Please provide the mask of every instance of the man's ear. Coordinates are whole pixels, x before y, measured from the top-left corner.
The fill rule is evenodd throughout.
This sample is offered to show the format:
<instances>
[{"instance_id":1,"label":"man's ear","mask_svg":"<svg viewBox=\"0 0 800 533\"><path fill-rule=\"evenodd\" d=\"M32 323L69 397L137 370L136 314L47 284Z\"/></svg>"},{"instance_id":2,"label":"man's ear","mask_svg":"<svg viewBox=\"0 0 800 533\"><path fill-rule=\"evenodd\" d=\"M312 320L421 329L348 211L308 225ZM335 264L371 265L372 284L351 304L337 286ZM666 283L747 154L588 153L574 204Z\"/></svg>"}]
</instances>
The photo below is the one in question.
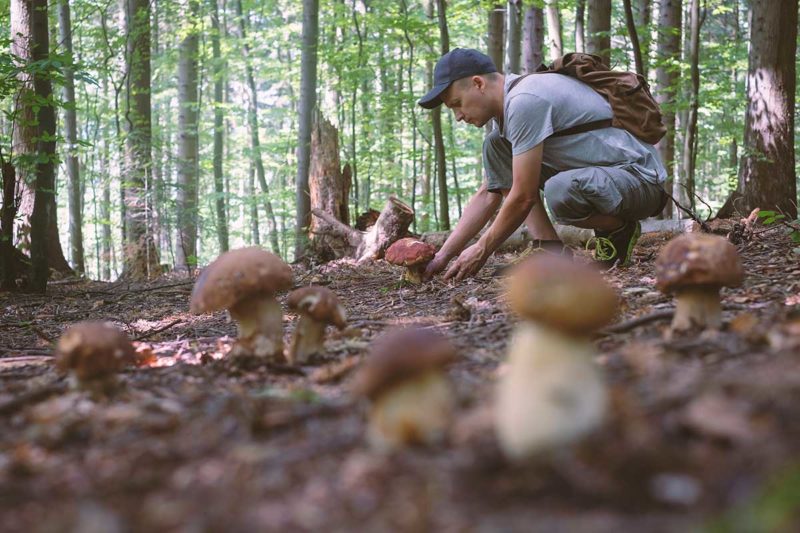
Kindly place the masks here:
<instances>
[{"instance_id":1,"label":"man's ear","mask_svg":"<svg viewBox=\"0 0 800 533\"><path fill-rule=\"evenodd\" d=\"M473 84L477 89L481 90L485 89L486 85L486 79L479 75L475 75L472 78L472 82Z\"/></svg>"}]
</instances>

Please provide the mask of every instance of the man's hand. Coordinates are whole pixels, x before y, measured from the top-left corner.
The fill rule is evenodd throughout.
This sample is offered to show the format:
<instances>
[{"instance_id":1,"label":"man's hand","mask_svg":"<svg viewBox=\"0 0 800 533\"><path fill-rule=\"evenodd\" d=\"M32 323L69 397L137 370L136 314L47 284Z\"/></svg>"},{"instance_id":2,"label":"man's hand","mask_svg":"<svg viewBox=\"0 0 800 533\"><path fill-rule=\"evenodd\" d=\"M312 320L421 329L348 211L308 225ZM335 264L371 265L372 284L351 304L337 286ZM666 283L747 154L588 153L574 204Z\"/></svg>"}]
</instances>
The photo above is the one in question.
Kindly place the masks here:
<instances>
[{"instance_id":1,"label":"man's hand","mask_svg":"<svg viewBox=\"0 0 800 533\"><path fill-rule=\"evenodd\" d=\"M429 281L433 276L444 270L451 258L440 252L437 252L433 259L429 262L422 276L423 281Z\"/></svg>"},{"instance_id":2,"label":"man's hand","mask_svg":"<svg viewBox=\"0 0 800 533\"><path fill-rule=\"evenodd\" d=\"M465 249L447 271L444 276L445 279L455 278L458 281L475 274L480 270L487 260L489 255L480 241Z\"/></svg>"}]
</instances>

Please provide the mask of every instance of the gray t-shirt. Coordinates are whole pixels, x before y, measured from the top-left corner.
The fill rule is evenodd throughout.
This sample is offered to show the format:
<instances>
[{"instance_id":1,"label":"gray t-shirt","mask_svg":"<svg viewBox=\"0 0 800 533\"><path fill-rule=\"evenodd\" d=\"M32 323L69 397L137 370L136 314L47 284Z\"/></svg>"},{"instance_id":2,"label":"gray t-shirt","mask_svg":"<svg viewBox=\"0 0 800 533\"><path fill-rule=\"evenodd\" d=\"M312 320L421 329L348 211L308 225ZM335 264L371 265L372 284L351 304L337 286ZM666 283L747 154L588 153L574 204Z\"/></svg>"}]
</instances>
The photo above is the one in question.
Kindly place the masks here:
<instances>
[{"instance_id":1,"label":"gray t-shirt","mask_svg":"<svg viewBox=\"0 0 800 533\"><path fill-rule=\"evenodd\" d=\"M509 92L508 87L519 75L509 74L505 77L504 125L500 132L501 136L510 142L513 155L518 155L531 149L544 141L543 154L543 163L557 171L599 166L624 168L652 183L663 183L668 175L655 148L651 145L641 141L624 129L611 127L562 137L548 138L552 133L585 123L612 118L611 108L607 101L587 84L565 75L550 73L529 76L521 81Z\"/></svg>"}]
</instances>

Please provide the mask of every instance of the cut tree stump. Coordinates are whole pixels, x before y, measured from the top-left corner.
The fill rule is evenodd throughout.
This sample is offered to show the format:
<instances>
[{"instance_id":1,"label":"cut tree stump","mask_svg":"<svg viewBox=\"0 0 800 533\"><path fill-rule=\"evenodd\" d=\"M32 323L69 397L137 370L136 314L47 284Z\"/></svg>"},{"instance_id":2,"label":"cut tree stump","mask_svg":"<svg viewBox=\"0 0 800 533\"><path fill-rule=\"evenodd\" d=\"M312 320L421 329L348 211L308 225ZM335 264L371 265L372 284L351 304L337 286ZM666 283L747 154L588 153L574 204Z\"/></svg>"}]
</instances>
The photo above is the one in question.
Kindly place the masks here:
<instances>
[{"instance_id":1,"label":"cut tree stump","mask_svg":"<svg viewBox=\"0 0 800 533\"><path fill-rule=\"evenodd\" d=\"M341 222L328 213L318 209L312 209L312 214L325 222L318 232L339 236L345 239L350 249L349 256L361 262L382 258L385 251L393 242L407 235L409 227L414 218L414 212L411 207L394 196L390 196L375 224L366 232L359 231Z\"/></svg>"}]
</instances>

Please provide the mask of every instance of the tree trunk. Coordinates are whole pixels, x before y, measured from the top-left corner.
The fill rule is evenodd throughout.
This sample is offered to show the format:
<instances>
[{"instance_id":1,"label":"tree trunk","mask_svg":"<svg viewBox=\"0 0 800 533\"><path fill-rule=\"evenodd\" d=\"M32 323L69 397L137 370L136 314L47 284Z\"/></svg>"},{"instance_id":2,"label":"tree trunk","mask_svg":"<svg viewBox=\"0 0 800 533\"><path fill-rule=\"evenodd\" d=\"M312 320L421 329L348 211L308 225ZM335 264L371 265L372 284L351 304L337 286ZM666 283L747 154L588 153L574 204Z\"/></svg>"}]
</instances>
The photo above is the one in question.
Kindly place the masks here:
<instances>
[{"instance_id":1,"label":"tree trunk","mask_svg":"<svg viewBox=\"0 0 800 533\"><path fill-rule=\"evenodd\" d=\"M77 151L77 125L75 104L74 74L71 64L67 63L63 69L64 80L63 95L65 107L64 112L64 118L66 149L66 167L69 181L68 190L70 248L72 263L76 271L80 274L85 273L82 227L82 205L81 184ZM58 12L61 46L72 61L73 52L70 11L68 0L58 0Z\"/></svg>"},{"instance_id":2,"label":"tree trunk","mask_svg":"<svg viewBox=\"0 0 800 533\"><path fill-rule=\"evenodd\" d=\"M585 38L585 27L584 23L585 19L585 14L586 0L576 0L575 21L575 30L574 34L576 51L582 53L586 51Z\"/></svg>"},{"instance_id":3,"label":"tree trunk","mask_svg":"<svg viewBox=\"0 0 800 533\"><path fill-rule=\"evenodd\" d=\"M637 73L646 77L642 56L636 25L634 18L631 4L631 0L623 0L626 23L634 55L636 70Z\"/></svg>"},{"instance_id":4,"label":"tree trunk","mask_svg":"<svg viewBox=\"0 0 800 533\"><path fill-rule=\"evenodd\" d=\"M683 175L684 181L683 186L685 190L689 208L694 212L696 203L695 196L695 176L696 154L697 118L699 103L699 35L701 22L700 17L700 0L691 0L690 13L690 46L688 59L690 66L691 84L690 88L688 116L684 138L683 157Z\"/></svg>"},{"instance_id":5,"label":"tree trunk","mask_svg":"<svg viewBox=\"0 0 800 533\"><path fill-rule=\"evenodd\" d=\"M523 53L524 73L533 73L544 60L543 50L544 42L544 14L542 8L533 4L528 7L525 15L523 33Z\"/></svg>"},{"instance_id":6,"label":"tree trunk","mask_svg":"<svg viewBox=\"0 0 800 533\"><path fill-rule=\"evenodd\" d=\"M562 32L559 7L557 0L545 0L547 20L548 36L548 43L551 59L555 60L559 56L563 55L563 45Z\"/></svg>"},{"instance_id":7,"label":"tree trunk","mask_svg":"<svg viewBox=\"0 0 800 533\"><path fill-rule=\"evenodd\" d=\"M504 10L501 4L494 4L489 12L488 29L488 54L493 61L499 73L503 73L504 63L503 64L504 50Z\"/></svg>"},{"instance_id":8,"label":"tree trunk","mask_svg":"<svg viewBox=\"0 0 800 533\"><path fill-rule=\"evenodd\" d=\"M177 239L175 269L181 271L192 271L197 265L197 213L198 191L198 47L199 36L197 29L199 8L197 0L187 0L184 16L183 39L179 45L178 90L179 113L178 122L178 165L176 195L177 223Z\"/></svg>"},{"instance_id":9,"label":"tree trunk","mask_svg":"<svg viewBox=\"0 0 800 533\"><path fill-rule=\"evenodd\" d=\"M226 199L224 187L223 164L224 134L224 117L225 113L223 104L224 84L224 65L221 58L221 49L220 45L221 31L219 21L219 12L217 0L209 0L211 11L212 74L214 85L214 128L213 165L215 200L216 226L219 247L221 253L229 249L228 223L226 211Z\"/></svg>"},{"instance_id":10,"label":"tree trunk","mask_svg":"<svg viewBox=\"0 0 800 533\"><path fill-rule=\"evenodd\" d=\"M431 111L436 160L437 178L437 182L439 190L439 212L440 228L447 230L450 228L447 178L446 157L441 120L441 105ZM445 4L445 0L437 0L437 6L438 22L440 33L441 55L446 54L449 50L449 35L447 26Z\"/></svg>"},{"instance_id":11,"label":"tree trunk","mask_svg":"<svg viewBox=\"0 0 800 533\"><path fill-rule=\"evenodd\" d=\"M319 12L319 0L303 0L303 19L300 98L299 107L298 144L296 191L296 225L295 258L300 258L305 254L308 241L308 231L310 224L309 172L311 145L311 134L314 111L316 107L317 67L317 49L319 38L318 16Z\"/></svg>"},{"instance_id":12,"label":"tree trunk","mask_svg":"<svg viewBox=\"0 0 800 533\"><path fill-rule=\"evenodd\" d=\"M19 253L13 244L13 227L18 205L18 200L15 195L16 181L16 174L14 166L0 154L0 173L2 177L2 211L0 211L0 290L12 290L16 288L15 281L17 277L17 262L14 258Z\"/></svg>"},{"instance_id":13,"label":"tree trunk","mask_svg":"<svg viewBox=\"0 0 800 533\"><path fill-rule=\"evenodd\" d=\"M606 65L610 65L610 42L611 0L588 0L587 41L587 52L601 56Z\"/></svg>"},{"instance_id":14,"label":"tree trunk","mask_svg":"<svg viewBox=\"0 0 800 533\"><path fill-rule=\"evenodd\" d=\"M250 48L247 43L246 30L246 19L243 13L241 0L236 0L235 4L239 20L239 24L245 61L246 78L250 94L250 104L248 110L248 121L251 138L252 157L256 174L264 199L264 205L268 221L268 229L270 244L274 253L280 254L280 248L277 236L277 225L270 197L270 192L266 177L262 158L257 116L258 104L258 95L250 57Z\"/></svg>"},{"instance_id":15,"label":"tree trunk","mask_svg":"<svg viewBox=\"0 0 800 533\"><path fill-rule=\"evenodd\" d=\"M348 255L355 258L360 262L382 258L386 250L393 242L408 235L408 229L414 217L413 209L408 205L391 195L375 224L366 232L359 231L341 222L329 213L315 209L311 210L313 215L323 220L327 224L320 226L320 231L339 236L345 239L351 250Z\"/></svg>"},{"instance_id":16,"label":"tree trunk","mask_svg":"<svg viewBox=\"0 0 800 533\"><path fill-rule=\"evenodd\" d=\"M127 0L126 18L127 36L126 58L128 75L126 80L125 121L127 131L125 153L125 166L123 192L125 209L126 240L124 249L125 263L122 276L134 279L150 279L160 274L160 264L151 229L147 197L151 164L151 122L150 29L150 3L146 0Z\"/></svg>"},{"instance_id":17,"label":"tree trunk","mask_svg":"<svg viewBox=\"0 0 800 533\"><path fill-rule=\"evenodd\" d=\"M643 75L647 78L649 69L651 34L650 27L651 21L652 5L651 0L637 0L634 6L634 23L638 31L639 45L641 51L641 55L643 59Z\"/></svg>"},{"instance_id":18,"label":"tree trunk","mask_svg":"<svg viewBox=\"0 0 800 533\"><path fill-rule=\"evenodd\" d=\"M676 116L675 111L676 97L680 76L680 71L678 67L680 60L680 48L682 24L682 0L662 0L659 16L659 20L655 98L661 106L663 122L667 129L665 137L657 144L658 151L667 170L668 178L664 185L666 191L671 194L673 190L673 181L676 174L675 153L675 132ZM671 218L673 214L673 204L670 200L666 205L662 214L663 218Z\"/></svg>"},{"instance_id":19,"label":"tree trunk","mask_svg":"<svg viewBox=\"0 0 800 533\"><path fill-rule=\"evenodd\" d=\"M505 71L511 73L520 74L520 68L521 20L520 7L521 9L521 0L508 0L507 5L508 27L507 46L506 44L507 58Z\"/></svg>"},{"instance_id":20,"label":"tree trunk","mask_svg":"<svg viewBox=\"0 0 800 533\"><path fill-rule=\"evenodd\" d=\"M56 122L54 106L50 103L52 95L51 77L54 73L47 68L44 72L37 70L33 77L33 89L39 103L35 112L37 125L35 152L37 156L35 171L35 197L33 211L31 217L31 288L37 292L45 293L49 274L49 265L48 232L56 216L55 191L55 165L56 157L55 146ZM36 62L49 60L49 40L48 5L46 0L31 0L31 10L30 43L32 47L32 60Z\"/></svg>"},{"instance_id":21,"label":"tree trunk","mask_svg":"<svg viewBox=\"0 0 800 533\"><path fill-rule=\"evenodd\" d=\"M15 236L16 242L22 251L32 252L32 219L36 204L38 172L46 170L35 162L37 154L45 154L37 139L41 135L43 126L33 111L39 108L32 75L25 72L18 74L20 89L16 98L15 120L12 135L12 154L15 159L18 193L20 200L17 215L19 221L16 226ZM11 2L11 51L23 64L35 61L34 56L44 60L49 56L49 42L43 56L37 55L43 53L40 46L36 52L33 27L34 8L30 1L18 0ZM50 203L45 210L53 215L48 218L43 241L46 248L48 267L64 274L72 274L72 270L64 256L59 237L57 224L55 194L55 180L53 176L52 186L43 195L43 201ZM35 23L47 25L47 19ZM52 112L52 107L43 105ZM49 112L44 110L45 116ZM40 86L41 91L46 89ZM41 8L42 4L36 4Z\"/></svg>"},{"instance_id":22,"label":"tree trunk","mask_svg":"<svg viewBox=\"0 0 800 533\"><path fill-rule=\"evenodd\" d=\"M338 134L336 128L328 121L317 114L311 137L311 156L309 174L310 205L312 209L327 213L344 224L349 224L348 202L350 189L350 168L346 165L344 173L340 168ZM349 243L343 240L341 236L331 236L320 232L320 222L314 217L310 223L311 241L315 256L327 260L345 256L349 251Z\"/></svg>"},{"instance_id":23,"label":"tree trunk","mask_svg":"<svg viewBox=\"0 0 800 533\"><path fill-rule=\"evenodd\" d=\"M781 2L766 0L754 0L752 4L750 48L747 83L748 102L745 120L744 148L739 177L739 186L744 196L748 209L758 207L763 209L780 211L790 218L798 217L794 143L794 123L796 79L795 51L797 36L798 0L785 0Z\"/></svg>"}]
</instances>

